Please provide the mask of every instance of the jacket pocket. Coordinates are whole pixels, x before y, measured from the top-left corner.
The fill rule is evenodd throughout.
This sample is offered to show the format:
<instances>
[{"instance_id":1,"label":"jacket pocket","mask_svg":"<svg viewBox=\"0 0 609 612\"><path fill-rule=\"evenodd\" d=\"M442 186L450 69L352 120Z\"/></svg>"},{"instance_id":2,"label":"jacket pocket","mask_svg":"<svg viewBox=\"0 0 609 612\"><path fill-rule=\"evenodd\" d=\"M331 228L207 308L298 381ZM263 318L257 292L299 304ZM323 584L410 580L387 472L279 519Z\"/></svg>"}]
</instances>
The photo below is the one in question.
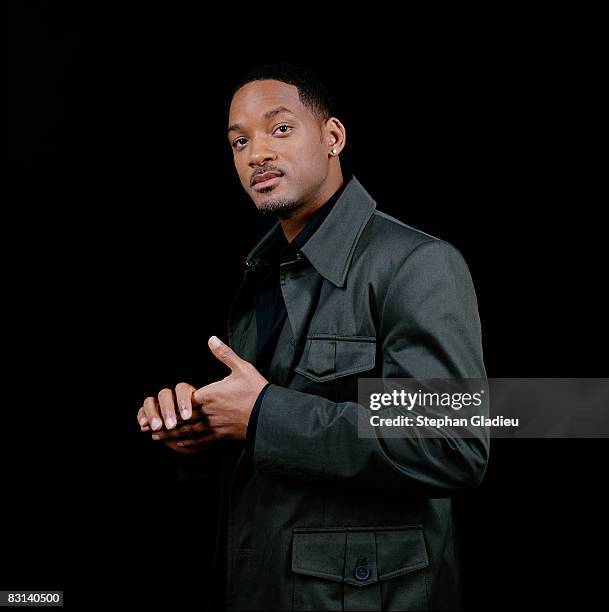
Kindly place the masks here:
<instances>
[{"instance_id":1,"label":"jacket pocket","mask_svg":"<svg viewBox=\"0 0 609 612\"><path fill-rule=\"evenodd\" d=\"M308 336L302 355L295 372L317 382L324 382L371 369L375 366L376 344L376 338L372 336L346 336L326 334L313 334Z\"/></svg>"},{"instance_id":2,"label":"jacket pocket","mask_svg":"<svg viewBox=\"0 0 609 612\"><path fill-rule=\"evenodd\" d=\"M292 567L294 578L293 610L426 610L428 604L424 570L429 564L422 527L418 525L333 528L297 528L293 530Z\"/></svg>"}]
</instances>

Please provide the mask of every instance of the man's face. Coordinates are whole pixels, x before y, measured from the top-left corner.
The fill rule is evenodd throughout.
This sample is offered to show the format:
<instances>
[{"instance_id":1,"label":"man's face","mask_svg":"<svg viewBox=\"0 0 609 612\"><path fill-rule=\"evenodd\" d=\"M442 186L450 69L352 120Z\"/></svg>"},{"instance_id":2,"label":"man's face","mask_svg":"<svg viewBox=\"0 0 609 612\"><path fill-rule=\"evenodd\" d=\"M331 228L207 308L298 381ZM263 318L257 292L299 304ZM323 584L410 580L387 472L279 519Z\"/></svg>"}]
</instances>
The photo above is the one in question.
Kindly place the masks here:
<instances>
[{"instance_id":1,"label":"man's face","mask_svg":"<svg viewBox=\"0 0 609 612\"><path fill-rule=\"evenodd\" d=\"M320 190L328 176L329 166L327 145L324 141L321 122L310 109L301 103L296 87L276 80L253 81L240 88L233 97L229 113L229 129L228 138L233 150L234 161L241 183L261 213L288 216L295 210L311 201Z\"/></svg>"}]
</instances>

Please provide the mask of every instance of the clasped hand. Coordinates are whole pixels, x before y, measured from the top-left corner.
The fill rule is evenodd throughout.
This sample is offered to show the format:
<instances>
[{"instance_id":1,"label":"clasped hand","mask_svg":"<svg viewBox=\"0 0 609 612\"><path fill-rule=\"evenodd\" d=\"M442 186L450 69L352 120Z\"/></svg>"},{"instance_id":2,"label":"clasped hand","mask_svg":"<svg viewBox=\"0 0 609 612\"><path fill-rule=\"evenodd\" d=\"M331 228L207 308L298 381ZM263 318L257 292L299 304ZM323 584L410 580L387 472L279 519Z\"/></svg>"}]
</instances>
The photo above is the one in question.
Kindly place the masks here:
<instances>
[{"instance_id":1,"label":"clasped hand","mask_svg":"<svg viewBox=\"0 0 609 612\"><path fill-rule=\"evenodd\" d=\"M208 443L222 439L245 439L250 416L256 400L261 390L268 382L252 364L240 358L231 348L213 335L207 343L212 353L231 370L230 374L221 380L197 389L189 383L179 383L174 390L167 388L160 391L157 397L147 397L138 412L137 417L142 432L151 432L152 439L161 441L174 450L183 454L194 454L204 449Z\"/></svg>"}]
</instances>

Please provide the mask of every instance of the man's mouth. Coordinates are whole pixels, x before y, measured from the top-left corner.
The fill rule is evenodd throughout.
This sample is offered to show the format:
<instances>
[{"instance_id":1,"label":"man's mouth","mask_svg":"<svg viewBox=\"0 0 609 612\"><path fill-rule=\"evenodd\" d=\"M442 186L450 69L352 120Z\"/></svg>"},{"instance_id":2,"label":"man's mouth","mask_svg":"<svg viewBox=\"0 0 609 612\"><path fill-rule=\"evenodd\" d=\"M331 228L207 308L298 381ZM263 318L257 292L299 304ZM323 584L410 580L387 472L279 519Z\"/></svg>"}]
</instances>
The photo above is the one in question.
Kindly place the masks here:
<instances>
[{"instance_id":1,"label":"man's mouth","mask_svg":"<svg viewBox=\"0 0 609 612\"><path fill-rule=\"evenodd\" d=\"M275 185L279 182L283 175L280 171L270 171L262 174L257 175L253 178L252 185L254 189L259 190L270 187Z\"/></svg>"}]
</instances>

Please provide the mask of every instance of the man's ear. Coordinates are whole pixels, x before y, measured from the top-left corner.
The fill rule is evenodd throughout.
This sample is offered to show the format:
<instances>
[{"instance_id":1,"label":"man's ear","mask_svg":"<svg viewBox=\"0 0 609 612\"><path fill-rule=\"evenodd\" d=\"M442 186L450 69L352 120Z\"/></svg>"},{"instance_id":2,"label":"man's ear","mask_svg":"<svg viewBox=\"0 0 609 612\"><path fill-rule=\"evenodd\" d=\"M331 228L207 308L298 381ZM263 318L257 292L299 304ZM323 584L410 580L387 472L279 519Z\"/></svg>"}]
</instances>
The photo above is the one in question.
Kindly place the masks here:
<instances>
[{"instance_id":1,"label":"man's ear","mask_svg":"<svg viewBox=\"0 0 609 612\"><path fill-rule=\"evenodd\" d=\"M336 156L344 149L346 142L346 129L337 117L331 117L324 123L322 131L324 139L324 143L328 148L328 153L336 149Z\"/></svg>"}]
</instances>

